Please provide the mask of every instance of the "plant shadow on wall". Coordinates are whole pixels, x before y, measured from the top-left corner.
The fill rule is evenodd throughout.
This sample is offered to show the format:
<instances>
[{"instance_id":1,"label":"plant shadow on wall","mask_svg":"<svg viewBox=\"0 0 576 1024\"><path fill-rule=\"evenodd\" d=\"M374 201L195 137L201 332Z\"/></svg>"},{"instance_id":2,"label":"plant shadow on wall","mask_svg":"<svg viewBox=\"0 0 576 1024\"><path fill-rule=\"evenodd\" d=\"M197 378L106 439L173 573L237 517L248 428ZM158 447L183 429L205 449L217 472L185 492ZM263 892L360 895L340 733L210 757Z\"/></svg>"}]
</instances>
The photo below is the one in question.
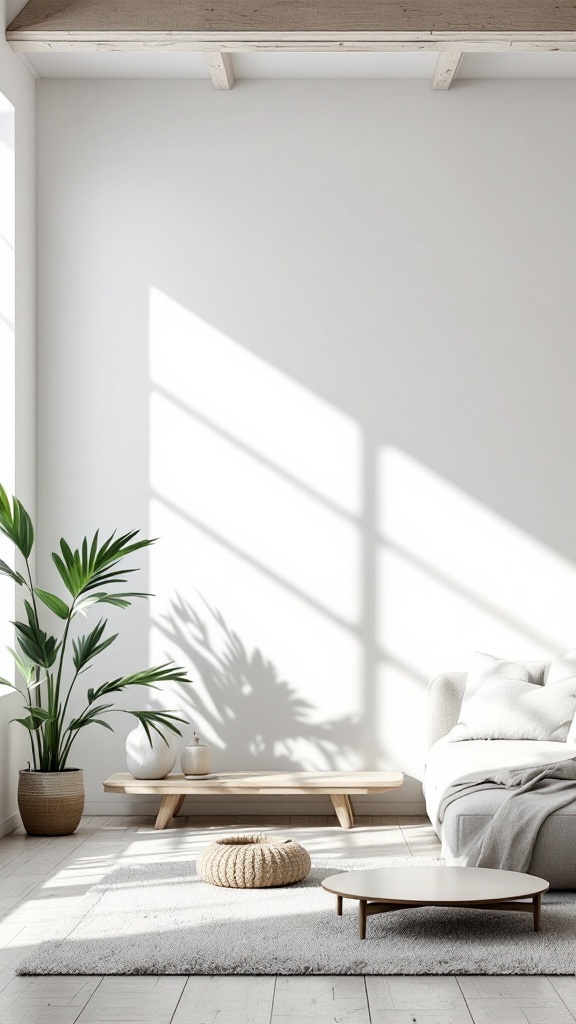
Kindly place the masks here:
<instances>
[{"instance_id":1,"label":"plant shadow on wall","mask_svg":"<svg viewBox=\"0 0 576 1024\"><path fill-rule=\"evenodd\" d=\"M177 646L203 682L205 694L199 686L185 692L186 715L201 728L207 728L221 752L218 757L219 767L240 769L273 768L280 770L321 769L339 769L357 762L362 744L362 722L349 716L318 723L312 720L314 706L301 697L292 685L281 677L277 667L265 657L258 647L249 651L238 635L228 624L221 613L203 600L204 615L178 594L160 627L166 638ZM226 765L227 751L234 751L234 762ZM308 765L303 764L302 746L306 748Z\"/></svg>"}]
</instances>

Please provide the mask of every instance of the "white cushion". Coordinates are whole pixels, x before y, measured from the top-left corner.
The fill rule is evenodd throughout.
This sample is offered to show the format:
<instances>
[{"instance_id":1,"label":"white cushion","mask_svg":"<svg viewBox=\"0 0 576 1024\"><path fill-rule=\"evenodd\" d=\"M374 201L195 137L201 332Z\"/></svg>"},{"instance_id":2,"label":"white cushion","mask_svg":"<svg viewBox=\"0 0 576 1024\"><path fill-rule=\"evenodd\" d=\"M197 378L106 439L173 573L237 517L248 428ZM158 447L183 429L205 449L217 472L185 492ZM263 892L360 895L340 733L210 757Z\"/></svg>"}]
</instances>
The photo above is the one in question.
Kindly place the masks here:
<instances>
[{"instance_id":1,"label":"white cushion","mask_svg":"<svg viewBox=\"0 0 576 1024\"><path fill-rule=\"evenodd\" d=\"M527 664L509 662L484 654L476 653L468 676L458 723L447 736L450 742L469 740L531 740L565 742L576 711L576 675L551 679L549 670L544 685L531 681L533 677Z\"/></svg>"},{"instance_id":2,"label":"white cushion","mask_svg":"<svg viewBox=\"0 0 576 1024\"><path fill-rule=\"evenodd\" d=\"M472 658L467 677L466 692L471 692L480 686L489 679L496 680L516 679L542 686L549 670L549 663L517 662L495 657L485 653L475 652Z\"/></svg>"},{"instance_id":3,"label":"white cushion","mask_svg":"<svg viewBox=\"0 0 576 1024\"><path fill-rule=\"evenodd\" d=\"M551 662L547 677L547 681L556 683L576 676L576 649L573 649L564 656ZM568 732L567 743L576 744L576 717L573 719Z\"/></svg>"}]
</instances>

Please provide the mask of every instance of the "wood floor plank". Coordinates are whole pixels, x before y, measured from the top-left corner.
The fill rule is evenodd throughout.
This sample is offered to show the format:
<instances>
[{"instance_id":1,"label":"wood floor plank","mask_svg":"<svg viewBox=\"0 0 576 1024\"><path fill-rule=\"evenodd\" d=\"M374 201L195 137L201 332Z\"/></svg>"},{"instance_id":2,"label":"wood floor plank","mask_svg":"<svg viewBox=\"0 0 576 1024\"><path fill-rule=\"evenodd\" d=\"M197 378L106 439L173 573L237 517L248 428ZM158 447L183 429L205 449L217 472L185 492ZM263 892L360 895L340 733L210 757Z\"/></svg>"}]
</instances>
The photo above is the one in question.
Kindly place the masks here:
<instances>
[{"instance_id":1,"label":"wood floor plank","mask_svg":"<svg viewBox=\"0 0 576 1024\"><path fill-rule=\"evenodd\" d=\"M576 978L574 975L564 976L561 975L557 976L550 976L548 980L572 1014L576 1017Z\"/></svg>"},{"instance_id":2,"label":"wood floor plank","mask_svg":"<svg viewBox=\"0 0 576 1024\"><path fill-rule=\"evenodd\" d=\"M41 977L13 977L0 993L0 1005L3 1009L17 1001L22 1005L45 999L49 1000L55 1005L74 1005L84 1007L100 983L100 977L77 976L43 976Z\"/></svg>"},{"instance_id":3,"label":"wood floor plank","mask_svg":"<svg viewBox=\"0 0 576 1024\"><path fill-rule=\"evenodd\" d=\"M216 977L196 976L188 979L171 1024L269 1024L273 1005L275 978L271 976L220 976Z\"/></svg>"},{"instance_id":4,"label":"wood floor plank","mask_svg":"<svg viewBox=\"0 0 576 1024\"><path fill-rule=\"evenodd\" d=\"M0 948L6 948L11 944L23 927L23 922L12 914L0 920Z\"/></svg>"},{"instance_id":5,"label":"wood floor plank","mask_svg":"<svg viewBox=\"0 0 576 1024\"><path fill-rule=\"evenodd\" d=\"M257 826L286 827L290 825L292 819L290 815L269 813L254 815L210 815L202 814L180 815L177 820L179 824L183 821L187 827L193 829L203 829L207 827L219 827L223 829L229 829L231 825L238 825L245 828L251 828Z\"/></svg>"},{"instance_id":6,"label":"wood floor plank","mask_svg":"<svg viewBox=\"0 0 576 1024\"><path fill-rule=\"evenodd\" d=\"M30 951L25 949L19 948L13 945L10 945L0 950L0 976L8 975L13 978L18 965Z\"/></svg>"},{"instance_id":7,"label":"wood floor plank","mask_svg":"<svg viewBox=\"0 0 576 1024\"><path fill-rule=\"evenodd\" d=\"M425 1009L442 1011L465 1008L465 1000L456 978L449 976L424 976L367 976L366 984L371 1011L400 1010L408 1010L412 1011Z\"/></svg>"},{"instance_id":8,"label":"wood floor plank","mask_svg":"<svg viewBox=\"0 0 576 1024\"><path fill-rule=\"evenodd\" d=\"M414 1010L398 1009L373 1010L370 1003L371 1024L473 1024L471 1015L464 1002L461 1006L445 1010L431 1009L418 1009Z\"/></svg>"},{"instance_id":9,"label":"wood floor plank","mask_svg":"<svg viewBox=\"0 0 576 1024\"><path fill-rule=\"evenodd\" d=\"M518 998L507 999L472 999L467 1002L474 1024L574 1024L574 1018L564 1004L531 1005L530 1000L523 1001Z\"/></svg>"},{"instance_id":10,"label":"wood floor plank","mask_svg":"<svg viewBox=\"0 0 576 1024\"><path fill-rule=\"evenodd\" d=\"M332 1024L336 1021L340 1024L370 1024L370 1020L365 986L363 978L358 976L291 976L277 978L271 1024Z\"/></svg>"},{"instance_id":11,"label":"wood floor plank","mask_svg":"<svg viewBox=\"0 0 576 1024\"><path fill-rule=\"evenodd\" d=\"M543 976L459 976L458 980L475 1024L544 1024L573 1024L574 1018L565 1003L549 980Z\"/></svg>"},{"instance_id":12,"label":"wood floor plank","mask_svg":"<svg viewBox=\"0 0 576 1024\"><path fill-rule=\"evenodd\" d=\"M442 844L429 821L425 823L401 824L402 833L411 853L415 857L441 857Z\"/></svg>"},{"instance_id":13,"label":"wood floor plank","mask_svg":"<svg viewBox=\"0 0 576 1024\"><path fill-rule=\"evenodd\" d=\"M0 1020L5 1024L74 1024L82 1010L100 983L100 978L76 977L15 977L0 990Z\"/></svg>"},{"instance_id":14,"label":"wood floor plank","mask_svg":"<svg viewBox=\"0 0 576 1024\"><path fill-rule=\"evenodd\" d=\"M466 999L512 998L527 999L538 1001L543 1005L548 1001L559 1002L559 997L550 981L546 976L493 975L458 975L457 979L459 987Z\"/></svg>"},{"instance_id":15,"label":"wood floor plank","mask_svg":"<svg viewBox=\"0 0 576 1024\"><path fill-rule=\"evenodd\" d=\"M79 1008L74 1006L67 1006L55 1005L49 1002L38 1001L36 1005L21 1006L17 1003L6 1011L3 1011L2 1024L75 1024L78 1019Z\"/></svg>"},{"instance_id":16,"label":"wood floor plank","mask_svg":"<svg viewBox=\"0 0 576 1024\"><path fill-rule=\"evenodd\" d=\"M78 1024L170 1024L187 980L183 977L105 977L89 1000L78 1018Z\"/></svg>"},{"instance_id":17,"label":"wood floor plank","mask_svg":"<svg viewBox=\"0 0 576 1024\"><path fill-rule=\"evenodd\" d=\"M430 826L430 821L426 815L398 815L398 824L402 827L409 827Z\"/></svg>"}]
</instances>

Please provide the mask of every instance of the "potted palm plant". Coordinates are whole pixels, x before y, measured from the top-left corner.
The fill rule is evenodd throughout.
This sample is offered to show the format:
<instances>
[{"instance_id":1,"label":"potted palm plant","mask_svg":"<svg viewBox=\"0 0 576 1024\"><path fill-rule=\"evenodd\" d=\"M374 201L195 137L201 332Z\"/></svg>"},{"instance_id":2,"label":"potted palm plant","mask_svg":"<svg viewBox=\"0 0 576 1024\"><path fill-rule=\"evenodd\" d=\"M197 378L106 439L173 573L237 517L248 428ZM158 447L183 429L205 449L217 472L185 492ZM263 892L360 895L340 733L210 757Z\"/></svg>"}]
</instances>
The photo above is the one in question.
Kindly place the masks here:
<instances>
[{"instance_id":1,"label":"potted palm plant","mask_svg":"<svg viewBox=\"0 0 576 1024\"><path fill-rule=\"evenodd\" d=\"M118 591L114 588L127 582L126 575L138 570L119 566L127 556L154 543L151 539L137 539L137 530L101 541L97 531L90 543L86 537L75 551L62 538L59 551L51 553L53 561L66 592L66 599L34 585L30 563L35 531L29 514L17 498L11 500L0 485L0 531L13 542L24 563L17 569L0 560L0 574L11 578L23 592L23 620L15 622L17 650L11 650L20 684L0 677L0 684L19 691L25 707L23 717L14 719L30 733L31 763L19 776L18 804L27 833L37 835L64 835L73 833L79 824L84 804L83 770L69 766L72 747L83 729L94 724L112 730L107 716L113 712L132 715L139 722L152 746L154 732L167 742L165 732L180 735L178 724L188 724L174 712L162 710L128 710L114 707L114 696L135 686L157 689L164 681L189 682L184 669L170 662L103 682L87 689L84 708L78 713L70 714L70 701L82 674L92 667L95 658L113 643L118 634L106 635L107 622L103 618L87 633L77 631L75 620L97 604L125 609L137 598L148 598L148 593ZM39 612L47 609L62 622L58 637L43 628Z\"/></svg>"}]
</instances>

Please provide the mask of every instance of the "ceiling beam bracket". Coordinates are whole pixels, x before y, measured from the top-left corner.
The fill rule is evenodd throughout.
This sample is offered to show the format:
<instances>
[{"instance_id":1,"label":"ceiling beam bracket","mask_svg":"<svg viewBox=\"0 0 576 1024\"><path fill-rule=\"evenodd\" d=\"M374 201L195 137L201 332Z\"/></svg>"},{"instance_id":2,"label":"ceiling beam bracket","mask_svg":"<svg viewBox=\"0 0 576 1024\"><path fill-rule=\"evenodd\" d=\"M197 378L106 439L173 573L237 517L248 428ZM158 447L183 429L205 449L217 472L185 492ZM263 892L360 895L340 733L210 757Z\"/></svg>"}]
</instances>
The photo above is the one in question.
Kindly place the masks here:
<instances>
[{"instance_id":1,"label":"ceiling beam bracket","mask_svg":"<svg viewBox=\"0 0 576 1024\"><path fill-rule=\"evenodd\" d=\"M453 51L445 50L440 52L438 58L432 81L432 89L435 91L444 91L449 89L453 81L462 59L463 55L462 51Z\"/></svg>"},{"instance_id":2,"label":"ceiling beam bracket","mask_svg":"<svg viewBox=\"0 0 576 1024\"><path fill-rule=\"evenodd\" d=\"M206 56L214 89L221 90L230 90L234 86L235 78L233 63L230 53L215 51L207 51Z\"/></svg>"}]
</instances>

